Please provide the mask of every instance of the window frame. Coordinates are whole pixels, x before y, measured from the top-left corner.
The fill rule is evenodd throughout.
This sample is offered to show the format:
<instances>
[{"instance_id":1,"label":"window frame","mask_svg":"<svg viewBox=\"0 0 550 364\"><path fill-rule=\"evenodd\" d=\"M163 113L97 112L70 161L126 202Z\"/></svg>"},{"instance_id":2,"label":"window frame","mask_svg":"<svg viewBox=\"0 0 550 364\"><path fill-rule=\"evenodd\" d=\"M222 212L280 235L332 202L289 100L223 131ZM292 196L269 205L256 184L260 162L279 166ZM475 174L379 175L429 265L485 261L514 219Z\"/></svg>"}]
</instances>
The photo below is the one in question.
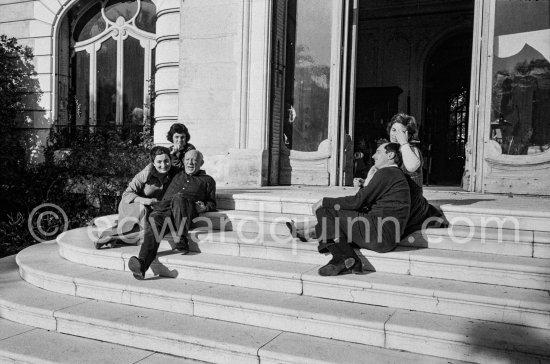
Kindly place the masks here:
<instances>
[{"instance_id":1,"label":"window frame","mask_svg":"<svg viewBox=\"0 0 550 364\"><path fill-rule=\"evenodd\" d=\"M89 117L88 122L90 126L97 126L97 53L101 48L104 42L111 38L117 42L116 65L116 106L115 125L119 126L123 125L124 115L123 111L124 89L124 42L129 36L137 39L144 50L143 101L144 119L148 118L150 111L148 106L149 92L148 82L150 82L152 75L152 56L153 50L156 46L156 34L147 32L138 28L135 24L135 20L141 11L141 0L137 0L138 6L136 12L132 18L127 20L120 16L113 22L105 15L105 7L107 4L107 0L101 1L101 13L106 25L105 29L99 34L87 40L76 42L72 38L76 25L89 9L98 3L92 3L83 8L79 16L71 29L71 54L86 51L89 55Z\"/></svg>"}]
</instances>

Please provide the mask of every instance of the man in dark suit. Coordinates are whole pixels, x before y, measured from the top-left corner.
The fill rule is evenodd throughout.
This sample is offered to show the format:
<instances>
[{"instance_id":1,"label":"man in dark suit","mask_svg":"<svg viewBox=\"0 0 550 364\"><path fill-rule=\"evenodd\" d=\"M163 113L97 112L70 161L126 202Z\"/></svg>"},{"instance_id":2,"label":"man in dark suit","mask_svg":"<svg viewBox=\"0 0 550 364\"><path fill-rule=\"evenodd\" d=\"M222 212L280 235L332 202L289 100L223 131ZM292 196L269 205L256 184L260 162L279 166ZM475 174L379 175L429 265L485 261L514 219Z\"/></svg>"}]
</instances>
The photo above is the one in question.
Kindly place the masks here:
<instances>
[{"instance_id":1,"label":"man in dark suit","mask_svg":"<svg viewBox=\"0 0 550 364\"><path fill-rule=\"evenodd\" d=\"M360 247L382 253L395 249L403 234L409 217L411 201L409 185L401 168L402 160L398 143L386 143L379 146L373 157L377 171L368 185L360 189L355 195L337 198L324 198L313 205L312 209L317 218L317 224L315 228L316 235L319 239L319 253L331 252L332 258L328 264L319 269L319 274L325 276L333 276L347 271L358 272L362 271L362 263L350 244L355 244Z\"/></svg>"}]
</instances>

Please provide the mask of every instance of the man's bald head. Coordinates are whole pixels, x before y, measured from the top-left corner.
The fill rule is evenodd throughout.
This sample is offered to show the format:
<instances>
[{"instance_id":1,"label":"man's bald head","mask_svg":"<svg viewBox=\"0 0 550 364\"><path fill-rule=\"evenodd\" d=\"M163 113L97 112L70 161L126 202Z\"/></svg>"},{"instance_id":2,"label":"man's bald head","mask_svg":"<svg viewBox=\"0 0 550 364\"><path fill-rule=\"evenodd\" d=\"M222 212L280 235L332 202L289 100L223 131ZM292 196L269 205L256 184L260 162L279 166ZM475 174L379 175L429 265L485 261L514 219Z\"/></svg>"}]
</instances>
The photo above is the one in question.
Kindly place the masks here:
<instances>
[{"instance_id":1,"label":"man's bald head","mask_svg":"<svg viewBox=\"0 0 550 364\"><path fill-rule=\"evenodd\" d=\"M190 150L185 154L184 161L185 172L190 175L193 175L198 173L204 162L203 155L200 151L196 150Z\"/></svg>"}]
</instances>

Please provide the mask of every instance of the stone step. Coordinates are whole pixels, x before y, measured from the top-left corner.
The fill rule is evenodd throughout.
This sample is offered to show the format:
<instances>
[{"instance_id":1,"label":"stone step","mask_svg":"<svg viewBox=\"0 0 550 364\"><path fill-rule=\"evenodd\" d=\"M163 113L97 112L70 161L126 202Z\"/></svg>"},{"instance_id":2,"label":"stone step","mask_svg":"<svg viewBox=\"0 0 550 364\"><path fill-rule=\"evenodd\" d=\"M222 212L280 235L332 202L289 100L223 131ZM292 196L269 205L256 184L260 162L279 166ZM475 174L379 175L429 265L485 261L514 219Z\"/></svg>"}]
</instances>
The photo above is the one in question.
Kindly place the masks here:
<instances>
[{"instance_id":1,"label":"stone step","mask_svg":"<svg viewBox=\"0 0 550 364\"><path fill-rule=\"evenodd\" d=\"M493 323L487 321L467 319L454 320L444 319L445 316L431 314L427 316L423 315L417 319L425 322L433 319L435 332L422 328L427 341L437 340L433 348L419 348L426 355L438 356L442 355L459 360L466 360L480 362L493 362L511 358L528 362L546 359L548 348L540 343L549 338L549 330L545 330ZM302 302L295 302L279 293L262 299L261 291L245 290L234 287L213 287L211 292L201 291L195 294L197 299L193 310L199 314L219 315L223 320L246 320L253 321L262 319L262 307L269 306L279 307L270 318L263 318L262 325L282 325L286 331L301 325L315 331L314 312L318 305ZM350 330L352 323L359 324L370 329L367 340L377 340L372 328L386 327L399 310L390 313L373 306L369 306L360 311L352 310L353 318L344 315L349 311L349 306L342 302L332 302L340 308L324 309L325 314L317 318L330 322L330 314L338 318L337 323L331 322L326 330L332 336L337 332ZM108 315L113 311L93 303L92 308L86 308L87 303L69 308L70 314L86 315L85 323L92 324L97 328L112 322L124 323L125 330L128 330L127 316L141 315L152 317L149 311L135 311L127 308L122 319L117 315ZM409 343L398 343L396 338L402 335L408 340L418 340L417 336L412 335L413 327L396 323L397 330L392 334L395 341L392 345L398 350ZM479 337L469 335L484 330L507 333L497 338L490 336L482 344ZM107 316L106 320L89 319L90 312ZM167 281L178 282L178 280L150 280L151 284L160 285ZM78 322L77 327L80 333L85 331L85 327ZM240 301L232 306L228 304L238 297ZM210 294L218 297L218 302L209 299ZM61 310L61 319L70 320L62 313L68 310ZM365 335L351 335L356 341ZM405 310L407 316L419 313ZM523 346L521 340L526 338L529 344ZM388 318L381 325L380 316ZM154 297L159 293L151 290L150 295ZM205 307L204 301L208 301L211 307ZM82 321L71 316L70 321ZM133 282L139 284L146 284L147 281ZM514 348L515 352L509 352L508 347ZM154 327L161 332L165 332L162 328ZM384 330L385 337L391 334ZM305 311L306 317L300 316ZM178 304L173 301L172 306ZM338 329L345 326L344 330Z\"/></svg>"},{"instance_id":2,"label":"stone step","mask_svg":"<svg viewBox=\"0 0 550 364\"><path fill-rule=\"evenodd\" d=\"M316 218L312 215L296 215L262 212L255 212L236 210L220 210L213 212L209 212L202 215L194 221L193 226L200 227L205 227L213 230L250 232L283 237L290 237L290 233L288 228L285 224L292 220L298 220L301 224L315 226Z\"/></svg>"},{"instance_id":3,"label":"stone step","mask_svg":"<svg viewBox=\"0 0 550 364\"><path fill-rule=\"evenodd\" d=\"M382 254L363 249L359 251L366 270L425 277L543 290L550 290L550 260L546 259L487 254L458 251L399 247L393 252ZM261 238L255 239L253 235L246 236L236 232L220 232L204 230L196 230L190 235L200 251L209 255L201 254L184 257L172 253L168 242L161 244L158 269L164 269L166 276L170 274L167 269L198 272L213 270L209 264L216 264L216 259L222 262L221 269L233 269L236 274L241 274L240 268L247 274L252 274L252 267L263 267L267 264L282 271L286 270L295 272L287 277L290 293L299 288L292 280L307 270L316 271L319 265L326 264L328 258L316 252L316 245L310 242L302 243L291 239L280 242ZM57 238L60 248L60 256L77 263L115 270L125 270L129 258L133 255L137 255L138 248L134 246L122 246L115 249L95 250L91 241L90 228L80 228L65 232ZM242 268L227 267L227 259L213 255L232 255L231 263Z\"/></svg>"},{"instance_id":4,"label":"stone step","mask_svg":"<svg viewBox=\"0 0 550 364\"><path fill-rule=\"evenodd\" d=\"M475 252L491 254L541 258L550 258L550 238L546 241L542 240L534 241L533 232L529 231L517 231L506 229L471 227L456 225L448 228L428 228L421 231L417 231L406 237L400 243L401 246L435 249Z\"/></svg>"},{"instance_id":5,"label":"stone step","mask_svg":"<svg viewBox=\"0 0 550 364\"><path fill-rule=\"evenodd\" d=\"M455 241L458 245L480 240L486 244L497 244L501 243L511 245L527 244L527 252L519 252L532 256L535 242L542 244L538 249L548 248L549 244L543 245L550 240L550 233L539 231L534 231L530 228L524 229L519 225L514 225L514 220L496 217L491 221L487 218L487 223L480 225L484 215L468 225L462 216L456 217L451 222L451 227L447 229L440 229L430 228L423 231L421 235L426 235L434 241L443 236ZM315 226L316 218L312 215L298 215L238 210L219 210L201 215L193 225L199 227L205 227L216 230L250 232L283 237L289 236L289 230L285 224L292 219L299 226ZM413 240L405 238L403 243L415 243L418 233ZM463 216L475 216L474 214L468 213ZM496 224L499 221L503 221L503 225ZM550 215L547 222L550 224ZM497 252L498 248L493 250Z\"/></svg>"},{"instance_id":6,"label":"stone step","mask_svg":"<svg viewBox=\"0 0 550 364\"><path fill-rule=\"evenodd\" d=\"M289 293L359 303L398 308L487 320L550 329L550 297L546 291L456 281L445 279L429 278L378 272L361 275L347 275L335 277L322 277L317 274L317 266L301 264L274 264L270 261L266 261L235 258L230 259L203 254L204 258L198 261L194 255L180 256L181 260L189 259L188 264L168 264L158 273L170 275L177 271L177 277L184 278L187 283L191 280L207 284L220 284ZM28 281L40 287L63 293L72 294L78 289L77 282L84 273L95 273L99 268L88 267L60 259L54 247L43 248L33 247L22 251L17 257L23 277ZM126 272L125 284L132 283L133 277ZM73 279L64 272L72 272L77 278ZM128 288L123 286L119 289L128 293ZM98 286L87 281L86 286ZM47 264L50 260L57 263ZM162 301L169 303L169 298Z\"/></svg>"},{"instance_id":7,"label":"stone step","mask_svg":"<svg viewBox=\"0 0 550 364\"><path fill-rule=\"evenodd\" d=\"M542 258L550 258L550 235L538 234L536 241L533 231L502 229L491 227L483 228L476 226L465 226L457 225L446 228L429 228L414 233L404 238L398 245L409 247L463 251L516 256ZM314 224L316 220L311 216L282 215L271 213L259 214L247 211L229 211L208 212L201 217L194 226L200 229L240 232L241 240L251 241L268 240L276 241L279 246L288 245L292 242L288 229L285 224L292 219L302 226ZM94 223L99 231L109 228L115 223L117 215L109 215L95 219Z\"/></svg>"},{"instance_id":8,"label":"stone step","mask_svg":"<svg viewBox=\"0 0 550 364\"><path fill-rule=\"evenodd\" d=\"M109 343L106 337L101 341L59 333L16 323L5 319L0 319L0 363L62 363L71 364L75 363L84 364L131 364L135 363L146 364L164 363L169 364L197 364L206 363L197 361L130 347Z\"/></svg>"},{"instance_id":9,"label":"stone step","mask_svg":"<svg viewBox=\"0 0 550 364\"><path fill-rule=\"evenodd\" d=\"M0 317L19 323L49 330L53 332L109 342L164 354L216 363L302 363L304 358L318 358L320 363L339 363L343 358L352 363L393 363L397 362L424 363L458 363L460 359L450 360L428 354L419 354L398 349L390 349L310 336L282 331L158 310L77 297L52 292L35 287L20 279L13 256L0 260L0 282L2 286L2 295L0 299ZM544 350L531 346L517 352L511 352L502 345L492 342L479 348L471 346L466 338L454 355L466 357L493 358L513 357L528 361L547 356ZM476 354L485 346L489 350L496 350L489 356ZM325 358L322 351L317 351L322 347L331 349ZM300 342L299 348L289 343ZM164 280L159 280L154 283L161 285ZM160 359L150 363L165 362Z\"/></svg>"},{"instance_id":10,"label":"stone step","mask_svg":"<svg viewBox=\"0 0 550 364\"><path fill-rule=\"evenodd\" d=\"M464 192L431 190L425 187L424 195L433 205L439 206L453 225L468 225L482 226L486 223L490 226L496 222L504 223L504 227L515 229L515 220L508 218L516 218L520 230L539 232L550 232L550 198L539 196L535 197L495 195ZM219 189L217 193L218 209L225 209L255 211L262 211L269 213L311 215L311 205L323 197L336 197L354 195L358 189L349 187L337 187L327 188L296 186L286 187L267 187L247 189Z\"/></svg>"}]
</instances>

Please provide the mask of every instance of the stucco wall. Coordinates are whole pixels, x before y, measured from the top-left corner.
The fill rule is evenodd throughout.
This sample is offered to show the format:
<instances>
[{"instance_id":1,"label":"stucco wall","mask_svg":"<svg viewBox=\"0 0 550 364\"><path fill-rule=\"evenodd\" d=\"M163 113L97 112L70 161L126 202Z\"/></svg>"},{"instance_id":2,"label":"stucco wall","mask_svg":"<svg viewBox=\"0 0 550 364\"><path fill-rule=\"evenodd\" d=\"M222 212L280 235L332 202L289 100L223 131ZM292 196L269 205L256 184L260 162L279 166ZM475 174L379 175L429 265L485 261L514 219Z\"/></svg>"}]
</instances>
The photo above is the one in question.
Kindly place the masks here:
<instances>
[{"instance_id":1,"label":"stucco wall","mask_svg":"<svg viewBox=\"0 0 550 364\"><path fill-rule=\"evenodd\" d=\"M269 71L271 8L271 1L267 0L187 0L182 3L181 10L179 91L179 121L187 125L192 136L191 142L205 154L205 170L217 180L219 185L261 185L267 183L267 135L269 119ZM155 130L156 135L160 130L166 130L169 125L159 125Z\"/></svg>"}]
</instances>

